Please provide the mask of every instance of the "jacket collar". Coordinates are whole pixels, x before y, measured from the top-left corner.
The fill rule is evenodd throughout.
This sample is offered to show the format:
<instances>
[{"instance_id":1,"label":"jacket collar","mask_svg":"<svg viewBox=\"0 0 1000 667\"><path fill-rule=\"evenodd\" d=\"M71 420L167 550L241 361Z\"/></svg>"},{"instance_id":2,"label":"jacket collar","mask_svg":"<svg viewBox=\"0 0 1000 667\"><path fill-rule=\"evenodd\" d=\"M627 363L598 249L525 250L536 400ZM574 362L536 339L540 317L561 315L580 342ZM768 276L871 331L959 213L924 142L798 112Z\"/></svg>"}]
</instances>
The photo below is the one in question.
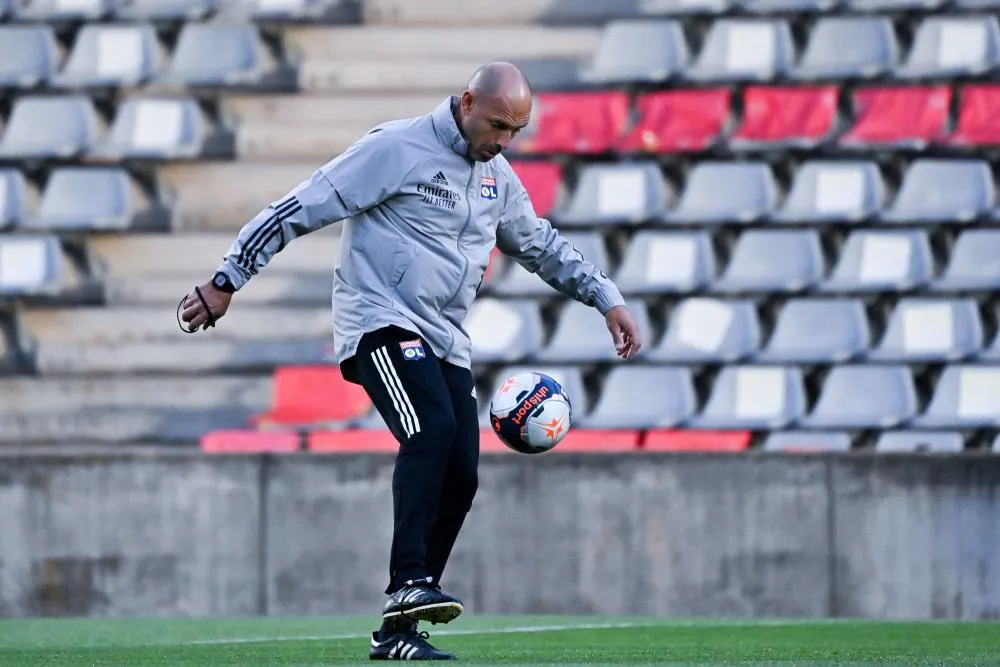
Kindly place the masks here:
<instances>
[{"instance_id":1,"label":"jacket collar","mask_svg":"<svg viewBox=\"0 0 1000 667\"><path fill-rule=\"evenodd\" d=\"M431 115L436 134L443 144L461 156L468 158L469 145L456 120L457 107L459 99L452 95L441 102Z\"/></svg>"}]
</instances>

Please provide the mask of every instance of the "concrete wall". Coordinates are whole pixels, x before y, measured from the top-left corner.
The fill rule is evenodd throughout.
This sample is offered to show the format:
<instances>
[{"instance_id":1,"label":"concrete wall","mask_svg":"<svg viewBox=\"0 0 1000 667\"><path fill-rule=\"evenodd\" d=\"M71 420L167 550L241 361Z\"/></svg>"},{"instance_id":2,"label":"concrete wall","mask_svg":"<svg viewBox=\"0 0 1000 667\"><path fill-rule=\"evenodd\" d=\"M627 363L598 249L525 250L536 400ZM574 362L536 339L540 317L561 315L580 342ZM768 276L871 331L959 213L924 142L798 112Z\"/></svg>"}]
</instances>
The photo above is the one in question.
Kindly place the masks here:
<instances>
[{"instance_id":1,"label":"concrete wall","mask_svg":"<svg viewBox=\"0 0 1000 667\"><path fill-rule=\"evenodd\" d=\"M481 465L481 490L448 569L445 584L478 613L573 612L752 616L1000 619L1000 457L640 455L559 455L543 457L487 456ZM133 453L0 456L0 616L376 613L383 601L391 526L392 456L205 457L189 451Z\"/></svg>"}]
</instances>

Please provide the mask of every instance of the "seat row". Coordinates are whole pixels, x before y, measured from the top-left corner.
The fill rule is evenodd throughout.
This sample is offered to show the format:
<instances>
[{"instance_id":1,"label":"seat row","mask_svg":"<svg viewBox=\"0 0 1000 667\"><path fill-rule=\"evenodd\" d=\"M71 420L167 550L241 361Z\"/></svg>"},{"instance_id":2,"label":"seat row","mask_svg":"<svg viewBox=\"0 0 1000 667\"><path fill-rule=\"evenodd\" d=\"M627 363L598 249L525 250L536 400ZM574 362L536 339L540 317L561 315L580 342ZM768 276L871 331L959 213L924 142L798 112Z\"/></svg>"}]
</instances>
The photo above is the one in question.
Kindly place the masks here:
<instances>
[{"instance_id":1,"label":"seat row","mask_svg":"<svg viewBox=\"0 0 1000 667\"><path fill-rule=\"evenodd\" d=\"M602 154L681 154L724 149L731 151L804 150L854 151L942 149L959 150L1000 145L1000 85L990 84L891 86L863 85L850 91L850 113L839 113L840 88L833 84L794 86L748 85L741 94L727 88L680 89L642 93L633 100L623 91L547 92L537 94L530 126L512 142L511 151L524 155L555 154L597 155ZM957 100L958 112L953 121L950 109ZM737 102L743 111L736 113Z\"/></svg>"},{"instance_id":2,"label":"seat row","mask_svg":"<svg viewBox=\"0 0 1000 667\"><path fill-rule=\"evenodd\" d=\"M957 225L998 218L996 186L990 165L982 159L915 159L903 173L900 185L892 195L878 164L867 160L809 160L796 168L788 194L784 197L773 169L766 161L703 160L695 164L676 187L651 160L583 165L571 193L562 167L554 162L516 162L512 164L530 195L537 212L562 227L622 225L650 222L663 226L772 223L776 225L873 222L887 225L937 223Z\"/></svg>"},{"instance_id":3,"label":"seat row","mask_svg":"<svg viewBox=\"0 0 1000 667\"><path fill-rule=\"evenodd\" d=\"M583 82L604 85L628 83L660 83L673 79L695 82L726 82L789 79L802 81L885 78L904 80L986 75L1000 66L1000 25L993 14L953 16L928 16L915 25L912 45L905 54L889 17L857 16L821 17L809 31L803 52L797 56L790 22L784 19L720 18L711 23L700 50L694 53L681 20L624 20L607 23L592 61L580 72Z\"/></svg>"},{"instance_id":4,"label":"seat row","mask_svg":"<svg viewBox=\"0 0 1000 667\"><path fill-rule=\"evenodd\" d=\"M293 21L356 22L359 17L357 4L351 0L71 0L0 0L0 20L35 22L119 21L123 22L144 21L199 21L220 15L242 20Z\"/></svg>"}]
</instances>

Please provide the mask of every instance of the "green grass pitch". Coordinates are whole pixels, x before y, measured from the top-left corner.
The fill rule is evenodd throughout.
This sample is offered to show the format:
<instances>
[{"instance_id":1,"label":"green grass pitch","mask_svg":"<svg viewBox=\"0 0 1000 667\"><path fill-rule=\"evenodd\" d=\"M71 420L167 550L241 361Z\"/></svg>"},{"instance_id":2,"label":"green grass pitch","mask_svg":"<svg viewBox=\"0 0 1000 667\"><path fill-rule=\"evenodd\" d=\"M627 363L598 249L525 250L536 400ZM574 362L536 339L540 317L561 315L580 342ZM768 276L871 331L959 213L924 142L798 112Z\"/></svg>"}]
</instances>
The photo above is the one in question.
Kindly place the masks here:
<instances>
[{"instance_id":1,"label":"green grass pitch","mask_svg":"<svg viewBox=\"0 0 1000 667\"><path fill-rule=\"evenodd\" d=\"M427 626L433 644L456 654L462 664L627 664L812 667L853 667L1000 666L1000 623L914 623L835 621L821 622L545 616L474 616L469 614L446 626ZM0 665L18 667L96 665L262 665L309 666L366 663L371 619L353 617L299 618L177 619L153 620L40 619L0 621Z\"/></svg>"}]
</instances>

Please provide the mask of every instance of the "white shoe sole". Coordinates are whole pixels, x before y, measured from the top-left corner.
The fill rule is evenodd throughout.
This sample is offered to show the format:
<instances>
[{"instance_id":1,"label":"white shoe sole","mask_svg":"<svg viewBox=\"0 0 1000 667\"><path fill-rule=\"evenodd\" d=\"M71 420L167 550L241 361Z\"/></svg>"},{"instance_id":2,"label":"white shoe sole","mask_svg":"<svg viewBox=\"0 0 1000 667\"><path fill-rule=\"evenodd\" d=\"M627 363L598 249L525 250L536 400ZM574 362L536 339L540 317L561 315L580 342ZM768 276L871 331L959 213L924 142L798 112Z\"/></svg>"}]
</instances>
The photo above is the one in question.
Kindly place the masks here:
<instances>
[{"instance_id":1,"label":"white shoe sole","mask_svg":"<svg viewBox=\"0 0 1000 667\"><path fill-rule=\"evenodd\" d=\"M411 620L429 622L433 624L442 623L447 623L455 619L463 612L464 608L461 604L454 602L443 602L433 604L418 606L403 612L392 612L383 614L383 619L387 620L393 618L404 617Z\"/></svg>"}]
</instances>

